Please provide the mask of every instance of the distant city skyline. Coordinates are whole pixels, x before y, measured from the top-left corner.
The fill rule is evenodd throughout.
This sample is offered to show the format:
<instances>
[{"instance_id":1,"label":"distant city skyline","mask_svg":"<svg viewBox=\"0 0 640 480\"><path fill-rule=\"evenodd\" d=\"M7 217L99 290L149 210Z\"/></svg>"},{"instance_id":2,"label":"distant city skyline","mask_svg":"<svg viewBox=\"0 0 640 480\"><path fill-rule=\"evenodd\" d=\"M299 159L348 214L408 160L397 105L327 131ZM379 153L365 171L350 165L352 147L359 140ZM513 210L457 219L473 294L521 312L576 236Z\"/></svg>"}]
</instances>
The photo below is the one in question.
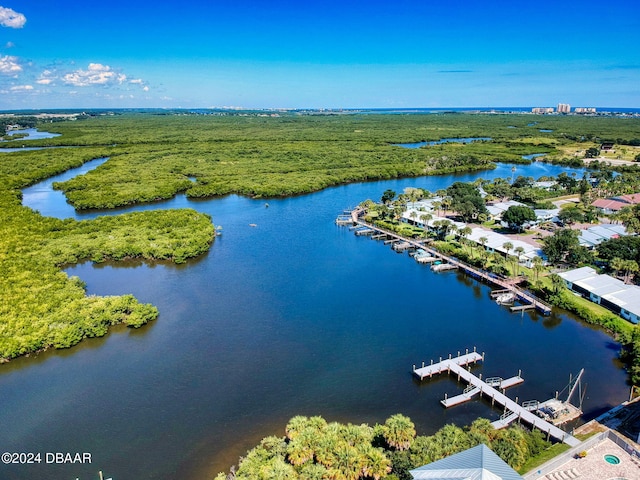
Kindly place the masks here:
<instances>
[{"instance_id":1,"label":"distant city skyline","mask_svg":"<svg viewBox=\"0 0 640 480\"><path fill-rule=\"evenodd\" d=\"M525 3L499 0L488 4L463 0L456 3L400 0L395 2L338 0L295 2L287 0L188 1L180 3L114 0L95 4L70 0L21 2L0 0L0 110L62 108L209 108L213 107L270 108L436 108L532 106L549 107L564 103L577 107L640 108L640 51L636 48L640 6L633 0L611 0L604 9L601 2L542 1Z\"/></svg>"}]
</instances>

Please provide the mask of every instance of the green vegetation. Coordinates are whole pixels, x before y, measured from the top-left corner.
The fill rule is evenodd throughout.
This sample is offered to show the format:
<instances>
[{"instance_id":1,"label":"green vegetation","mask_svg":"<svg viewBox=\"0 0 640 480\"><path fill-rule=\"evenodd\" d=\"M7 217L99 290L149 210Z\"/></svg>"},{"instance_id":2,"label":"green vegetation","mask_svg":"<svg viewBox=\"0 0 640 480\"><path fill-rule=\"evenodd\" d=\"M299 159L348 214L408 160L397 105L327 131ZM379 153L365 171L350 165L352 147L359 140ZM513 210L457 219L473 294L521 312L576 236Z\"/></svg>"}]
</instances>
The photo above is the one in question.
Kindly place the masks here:
<instances>
[{"instance_id":1,"label":"green vegetation","mask_svg":"<svg viewBox=\"0 0 640 480\"><path fill-rule=\"evenodd\" d=\"M562 159L564 154L558 147L575 143L580 137L591 138L599 131L630 139L640 136L640 122L634 119L565 117L552 120L554 133L540 135L537 127L526 127L532 117L525 115L307 115L285 114L278 118L234 115L221 116L127 114L86 118L82 120L49 124L47 128L63 136L30 143L42 145L76 145L104 147L111 160L92 173L58 185L77 208L102 208L168 198L180 192L192 197L204 197L236 193L254 196L281 196L310 192L332 185L348 182L475 170L492 168L494 161L525 162L521 155L546 152L549 159ZM459 144L450 143L414 149L405 149L392 144L457 137L486 137L494 140Z\"/></svg>"},{"instance_id":2,"label":"green vegetation","mask_svg":"<svg viewBox=\"0 0 640 480\"><path fill-rule=\"evenodd\" d=\"M10 162L0 162L3 239L0 260L3 272L3 291L9 292L0 312L1 359L52 346L66 346L85 336L102 334L107 325L119 321L141 324L134 312L144 308L131 301L123 314L77 313L99 300L87 298L78 283L68 279L60 270L61 265L86 260L99 261L134 257L181 262L206 250L215 232L209 218L192 212L153 212L80 222L45 219L19 205L19 189L93 158L108 156L111 160L87 174L56 185L77 209L105 208L169 198L182 191L189 197L204 197L236 193L255 196L278 196L309 192L340 183L492 168L495 161L523 161L521 155L546 152L548 161L573 162L572 149L587 150L602 141L612 140L632 150L640 134L639 119L579 117L543 117L537 126L528 126L530 115L300 115L290 112L274 118L251 113L247 115L194 115L169 112L160 114L82 115L75 121L47 122L46 129L62 136L28 142L33 146L74 146L78 148L12 153ZM518 179L512 187L495 181L484 186L490 194L540 203L561 190L587 194L584 183L567 176L556 191L541 194L528 179ZM602 173L603 186L592 194L608 192L625 193L640 183L638 168L619 167L626 175L613 176L611 169L594 162ZM398 225L399 207L372 212L372 220L409 236L423 235L417 227ZM473 195L460 194L460 202L440 205L482 222L486 220ZM458 137L489 137L493 140L459 144L451 143L407 150L393 144ZM475 261L509 271L508 263L484 254ZM454 231L450 223L437 225L438 237L444 239ZM22 141L7 141L0 148L21 145ZM69 329L72 324L75 333L68 335L55 333ZM145 305L144 319L155 317ZM33 119L26 118L19 122L32 127ZM538 129L551 129L553 133L541 133ZM100 305L107 312L112 306Z\"/></svg>"},{"instance_id":3,"label":"green vegetation","mask_svg":"<svg viewBox=\"0 0 640 480\"><path fill-rule=\"evenodd\" d=\"M21 205L19 189L42 179L103 155L104 151L91 148L37 151L13 153L0 163L0 289L3 295L0 310L0 361L51 347L58 348L70 347L84 338L104 335L111 324L122 323L136 328L157 317L157 308L147 304L141 304L131 295L112 297L87 296L79 278L69 278L61 269L62 265L89 260L96 262L134 258L171 260L178 263L207 251L214 237L214 228L209 217L191 210L150 211L81 221L46 218Z\"/></svg>"},{"instance_id":4,"label":"green vegetation","mask_svg":"<svg viewBox=\"0 0 640 480\"><path fill-rule=\"evenodd\" d=\"M459 214L463 221L468 222L472 220L478 219L480 215L488 213L483 199L477 187L472 184L460 182L456 182L448 187L446 191L447 196L446 203L452 209ZM442 202L445 203L445 198Z\"/></svg>"},{"instance_id":5,"label":"green vegetation","mask_svg":"<svg viewBox=\"0 0 640 480\"><path fill-rule=\"evenodd\" d=\"M504 430L495 430L488 419L477 419L469 427L461 428L451 424L444 427L431 436L417 436L413 422L408 417L398 414L388 418L384 424L376 426L329 423L321 417L310 417L298 416L291 419L285 430L286 437L268 437L242 457L237 468L233 467L229 474L219 473L217 480L294 479L333 479L337 480L378 479L382 478L408 480L412 478L409 471L425 464L433 462L482 443L488 446L506 462L516 469L522 467L531 457L539 455L550 447L538 430L530 432L515 424Z\"/></svg>"},{"instance_id":6,"label":"green vegetation","mask_svg":"<svg viewBox=\"0 0 640 480\"><path fill-rule=\"evenodd\" d=\"M526 206L512 205L502 214L502 221L506 222L511 230L517 231L521 231L526 223L536 221L537 218L534 210Z\"/></svg>"}]
</instances>

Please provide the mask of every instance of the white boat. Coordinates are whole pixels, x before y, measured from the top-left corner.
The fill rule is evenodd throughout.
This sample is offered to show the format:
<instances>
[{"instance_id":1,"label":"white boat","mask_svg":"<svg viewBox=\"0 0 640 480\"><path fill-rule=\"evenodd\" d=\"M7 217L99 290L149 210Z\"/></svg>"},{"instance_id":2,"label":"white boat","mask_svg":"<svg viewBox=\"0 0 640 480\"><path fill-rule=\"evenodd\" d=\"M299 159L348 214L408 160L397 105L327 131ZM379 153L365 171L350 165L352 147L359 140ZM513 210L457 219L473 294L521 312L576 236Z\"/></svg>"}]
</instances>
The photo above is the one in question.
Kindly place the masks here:
<instances>
[{"instance_id":1,"label":"white boat","mask_svg":"<svg viewBox=\"0 0 640 480\"><path fill-rule=\"evenodd\" d=\"M497 296L496 297L496 302L501 305L513 303L515 299L515 294L510 292L506 293L504 293Z\"/></svg>"}]
</instances>

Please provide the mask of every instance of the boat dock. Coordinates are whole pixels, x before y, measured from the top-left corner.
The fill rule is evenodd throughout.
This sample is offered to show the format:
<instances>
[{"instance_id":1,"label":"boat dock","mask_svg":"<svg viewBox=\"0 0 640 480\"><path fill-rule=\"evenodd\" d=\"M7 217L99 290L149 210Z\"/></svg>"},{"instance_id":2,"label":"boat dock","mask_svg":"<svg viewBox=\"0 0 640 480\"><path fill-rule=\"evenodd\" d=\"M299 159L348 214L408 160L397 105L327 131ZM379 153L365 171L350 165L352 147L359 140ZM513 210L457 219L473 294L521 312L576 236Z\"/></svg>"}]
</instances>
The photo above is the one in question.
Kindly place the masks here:
<instances>
[{"instance_id":1,"label":"boat dock","mask_svg":"<svg viewBox=\"0 0 640 480\"><path fill-rule=\"evenodd\" d=\"M491 399L492 404L497 403L504 407L504 413L500 419L491 424L497 429L504 428L515 420L523 421L547 434L547 436L566 443L571 446L579 445L579 440L531 412L531 407L524 407L509 398L502 392L507 388L518 384L524 381L520 375L504 380L499 377L490 377L484 381L479 377L473 374L464 367L484 360L484 355L477 354L475 350L453 358L450 354L449 358L426 366L424 365L420 368L413 367L413 374L422 380L444 372L455 375L466 382L468 386L462 394L449 398L445 397L442 403L447 408L469 401L473 396L480 394Z\"/></svg>"},{"instance_id":2,"label":"boat dock","mask_svg":"<svg viewBox=\"0 0 640 480\"><path fill-rule=\"evenodd\" d=\"M445 267L440 266L436 271L452 269L459 269L472 277L501 288L504 293L511 292L522 305L511 307L511 311L519 311L531 309L535 309L548 316L553 308L529 292L521 289L515 285L496 275L470 265L427 246L426 242L403 237L395 233L368 223L360 219L360 215L365 211L359 208L351 212L353 227L348 227L355 230L362 229L372 230L371 234L377 238L383 238L382 235L386 236L385 244L393 244L397 242L409 244L409 248L423 249L425 260L417 260L421 263L432 261L425 256L434 257L434 261L440 260Z\"/></svg>"}]
</instances>

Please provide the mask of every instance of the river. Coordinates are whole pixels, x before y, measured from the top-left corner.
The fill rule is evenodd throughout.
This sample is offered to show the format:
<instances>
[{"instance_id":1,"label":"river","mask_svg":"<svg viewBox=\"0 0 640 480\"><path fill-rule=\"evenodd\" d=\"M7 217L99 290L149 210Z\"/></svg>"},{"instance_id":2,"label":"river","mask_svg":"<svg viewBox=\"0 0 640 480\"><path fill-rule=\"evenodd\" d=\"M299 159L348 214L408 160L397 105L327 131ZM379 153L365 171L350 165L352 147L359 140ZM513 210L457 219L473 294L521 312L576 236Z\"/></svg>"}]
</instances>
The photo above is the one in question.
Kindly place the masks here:
<instances>
[{"instance_id":1,"label":"river","mask_svg":"<svg viewBox=\"0 0 640 480\"><path fill-rule=\"evenodd\" d=\"M209 214L223 230L208 254L182 265L134 262L76 265L66 271L85 280L89 294L108 295L128 293L160 307L160 318L137 331L118 326L105 338L86 340L70 350L47 352L0 365L0 443L5 452L90 452L93 463L81 465L52 464L0 466L0 478L11 480L42 478L57 480L96 479L98 469L114 479L206 480L233 464L265 435L282 435L288 419L297 414L325 416L328 420L376 423L400 411L413 419L420 434L429 434L447 423L467 424L479 416L496 419L502 414L480 399L445 411L438 400L461 392L462 387L446 376L421 383L411 378L412 365L472 347L486 353L486 362L473 371L488 376L513 376L521 369L526 382L508 391L511 398L545 400L568 384L569 374L584 368L587 391L584 407L588 419L627 399L626 375L616 357L619 346L605 334L567 315L512 314L489 299L489 287L455 272L436 274L406 256L334 224L335 215L367 198L377 199L389 188L399 192L408 185L437 190L457 181L512 176L511 165L500 165L496 170L467 174L361 183L330 188L312 194L282 199L255 200L233 195L213 200L190 201L183 196L162 203L119 210L114 213L144 208L191 207ZM24 203L46 215L83 219L110 212L76 213L58 193L36 185L24 193ZM516 165L516 175L553 175L566 170L537 161L529 166Z\"/></svg>"}]
</instances>

